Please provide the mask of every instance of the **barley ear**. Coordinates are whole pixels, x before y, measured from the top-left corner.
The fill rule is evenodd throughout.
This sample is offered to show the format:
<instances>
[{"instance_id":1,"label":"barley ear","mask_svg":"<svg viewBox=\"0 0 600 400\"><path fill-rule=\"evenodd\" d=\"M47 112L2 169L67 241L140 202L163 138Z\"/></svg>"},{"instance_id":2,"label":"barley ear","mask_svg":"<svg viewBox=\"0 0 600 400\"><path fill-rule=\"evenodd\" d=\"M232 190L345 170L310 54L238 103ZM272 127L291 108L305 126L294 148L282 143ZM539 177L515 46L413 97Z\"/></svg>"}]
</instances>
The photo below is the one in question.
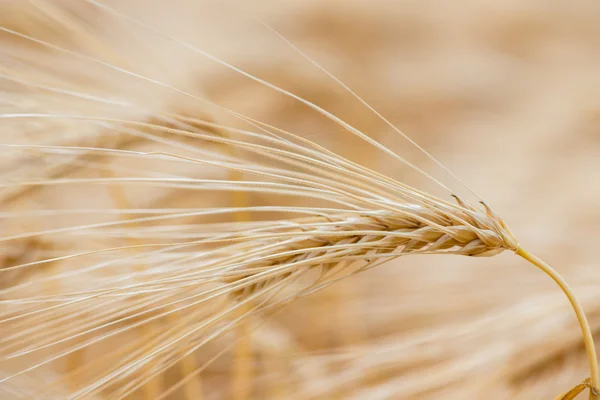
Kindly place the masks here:
<instances>
[{"instance_id":1,"label":"barley ear","mask_svg":"<svg viewBox=\"0 0 600 400\"><path fill-rule=\"evenodd\" d=\"M585 346L588 358L590 373L590 378L589 383L584 381L584 388L579 385L560 397L559 400L566 400L573 399L587 387L590 387L589 400L600 400L600 391L599 387L600 377L596 352L593 336L589 324L582 307L575 295L564 279L551 267L543 261L522 248L518 247L515 251L515 253L538 267L555 281L565 294L570 302L574 310L583 334Z\"/></svg>"}]
</instances>

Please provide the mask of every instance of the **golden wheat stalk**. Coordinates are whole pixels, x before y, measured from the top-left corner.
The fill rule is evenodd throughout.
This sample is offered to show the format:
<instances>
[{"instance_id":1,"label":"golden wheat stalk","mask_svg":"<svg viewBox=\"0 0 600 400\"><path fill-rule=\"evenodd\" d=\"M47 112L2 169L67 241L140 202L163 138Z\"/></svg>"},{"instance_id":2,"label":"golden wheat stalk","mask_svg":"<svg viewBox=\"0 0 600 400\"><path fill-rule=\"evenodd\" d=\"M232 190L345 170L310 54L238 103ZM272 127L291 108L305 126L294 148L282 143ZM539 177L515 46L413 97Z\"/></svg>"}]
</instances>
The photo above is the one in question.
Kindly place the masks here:
<instances>
[{"instance_id":1,"label":"golden wheat stalk","mask_svg":"<svg viewBox=\"0 0 600 400\"><path fill-rule=\"evenodd\" d=\"M3 215L9 220L33 219L43 227L5 234L0 241L14 243L50 237L59 244L83 238L87 247L73 253L42 254L38 259L17 262L0 270L1 275L17 274L0 287L2 342L0 346L2 391L18 393L20 379L31 377L39 381L29 394L63 396L67 386L68 398L126 398L143 389L147 398L165 398L183 385L188 399L202 391L194 379L208 364L197 365L192 356L200 351L208 362L222 355L226 347L220 342L239 326L250 327L254 316L272 314L297 299L390 259L413 254L449 254L487 257L509 249L537 266L556 282L571 302L582 330L590 367L590 384L579 385L562 397L569 400L589 386L591 399L598 399L599 377L593 338L582 308L564 280L544 262L521 248L508 227L485 203L478 209L457 198L457 204L445 201L351 161L303 137L247 117L176 86L156 80L108 59L101 40L96 40L92 57L5 26L0 28L6 35L35 44L45 50L11 49L16 57L2 66L2 78L11 85L10 91L36 90L35 102L7 104L0 119L10 130L25 130L32 135L20 143L3 143L1 148L14 152L2 185L6 199L43 188L94 188L101 186L211 193L246 193L324 203L317 206L286 205L174 208L152 206L132 208L123 200L118 208L93 209L9 210ZM40 61L56 59L45 51L167 90L223 112L251 127L246 129L111 97L90 88L81 92L67 77L43 73ZM89 0L90 4L112 16L164 38L256 82L304 104L371 145L435 181L439 181L347 123L314 104L184 42L171 37L101 3ZM102 220L85 223L76 220L59 228L48 222L51 218L98 214ZM181 364L180 382L163 391L156 379ZM34 134L40 130L57 130L63 135L46 142ZM126 149L131 140L141 140L156 146L143 150ZM64 167L78 165L87 172L81 176L67 176ZM253 221L231 221L226 218L241 212L252 213ZM215 169L216 178L196 177L191 171ZM52 374L65 361L69 365L61 376ZM56 100L53 107L47 107L47 95ZM21 71L22 58L32 71ZM233 177L222 176L222 170L237 174ZM246 387L237 398L249 396ZM35 168L23 160L37 160Z\"/></svg>"}]
</instances>

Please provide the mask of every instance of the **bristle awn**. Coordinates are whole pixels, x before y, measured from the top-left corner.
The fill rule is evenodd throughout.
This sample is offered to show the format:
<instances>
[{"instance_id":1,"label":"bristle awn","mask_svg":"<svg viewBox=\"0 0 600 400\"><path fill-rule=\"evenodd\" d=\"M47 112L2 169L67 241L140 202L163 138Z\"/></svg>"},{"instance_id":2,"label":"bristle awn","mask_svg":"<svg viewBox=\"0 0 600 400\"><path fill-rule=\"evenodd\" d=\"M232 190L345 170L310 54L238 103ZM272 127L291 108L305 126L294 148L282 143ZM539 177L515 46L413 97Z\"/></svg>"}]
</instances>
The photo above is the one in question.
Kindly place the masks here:
<instances>
[{"instance_id":1,"label":"bristle awn","mask_svg":"<svg viewBox=\"0 0 600 400\"><path fill-rule=\"evenodd\" d=\"M126 68L120 67L111 63L73 51L17 31L0 26L0 31L25 39L58 52L66 54L73 57L99 65L132 77L170 90L183 95L191 99L201 102L235 117L266 133L271 136L278 137L264 127L266 125L246 116L235 112L217 104L209 100L192 94L167 84L134 72Z\"/></svg>"},{"instance_id":2,"label":"bristle awn","mask_svg":"<svg viewBox=\"0 0 600 400\"><path fill-rule=\"evenodd\" d=\"M347 182L355 186L345 186L346 190L354 187L364 193L369 193L360 188L366 188L365 183L354 179L366 180L367 177L327 162L320 161L314 158L260 145L219 138L194 133L193 137L199 137L206 140L238 147L248 151L256 152L268 157L293 165L300 166L317 174L308 175L304 174L299 175L305 182L318 179L329 185L336 185L336 180L328 179L324 176L334 177L334 172L341 176L337 185ZM107 149L89 148L81 148L61 146L19 145L3 145L3 147L25 148L52 151L52 149L59 151L85 151L89 153L94 152L134 156L151 156L151 153L137 153ZM411 198L411 193L404 188L394 188L384 182L372 182L372 184L378 183L383 187L387 187L391 190L402 190L401 194ZM94 120L102 120L111 121L111 119L94 117L62 116L71 119ZM3 118L36 117L47 118L53 116L47 115L24 115L20 116L14 115L4 115ZM151 127L152 125L121 120L112 120L112 122ZM174 133L182 133L182 131L166 128L162 128L165 132ZM27 182L21 182L17 184L26 186ZM385 195L380 189L375 192ZM287 173L289 177L295 173ZM319 172L324 177L318 177ZM325 168L314 169L318 166ZM195 162L200 162L197 158Z\"/></svg>"},{"instance_id":3,"label":"bristle awn","mask_svg":"<svg viewBox=\"0 0 600 400\"><path fill-rule=\"evenodd\" d=\"M346 165L350 165L355 171L358 167L358 170L367 171L371 174L375 174L379 178L387 179L383 176L374 172L375 171L369 171L363 167L359 167L357 165L346 160L341 159L340 157L313 143L290 133L276 128L272 126L266 125L258 121L254 120L242 115L217 105L207 100L203 99L197 97L178 90L176 89L172 89L183 93L197 100L200 100L213 106L215 106L239 118L240 118L265 132L270 133L266 128L278 130L277 131L286 135L290 135L294 138L310 145L310 146L322 151L330 156L333 156L333 160L338 161L342 161ZM89 57L83 56L80 55L53 45L51 44L52 48L56 48L66 52L74 55L79 56L85 59L89 59ZM113 101L105 100L106 102L110 102L114 103L119 102L114 100ZM37 42L41 42L42 45L47 43L42 42L35 39L31 38ZM112 67L112 65L108 64L99 61L103 65L107 65ZM221 129L229 130L229 128L221 126ZM201 122L197 120L192 120L196 123ZM34 117L34 115L28 115L28 117ZM31 39L28 36L24 35L26 38ZM213 124L209 124L209 126L216 126ZM319 153L312 152L318 156ZM79 117L73 116L71 118L77 118ZM241 131L241 133L246 133L248 132ZM8 115L4 115L3 117L8 117ZM42 115L38 115L38 117L43 117ZM276 139L281 137L275 136ZM97 61L97 60L92 59L92 61ZM119 67L118 69L120 72L121 70ZM183 132L176 132L180 134ZM404 189L407 187L403 185ZM265 128L261 127L265 125ZM16 33L11 31L10 31L12 33ZM289 141L286 143L290 143Z\"/></svg>"},{"instance_id":4,"label":"bristle awn","mask_svg":"<svg viewBox=\"0 0 600 400\"><path fill-rule=\"evenodd\" d=\"M143 393L146 400L154 400L163 390L164 385L162 377L158 376L146 383L142 388ZM109 193L117 207L121 209L127 209L131 208L128 200L121 186L109 186ZM145 324L140 329L140 335L143 337L150 334L159 327L155 324ZM141 263L135 265L134 270L141 273L149 267ZM132 246L141 245L140 241L135 239L130 239L129 241ZM106 178L111 178L115 176L111 171L106 171L104 174ZM153 363L149 363L143 368L148 369L152 369Z\"/></svg>"},{"instance_id":5,"label":"bristle awn","mask_svg":"<svg viewBox=\"0 0 600 400\"><path fill-rule=\"evenodd\" d=\"M394 152L331 113L305 99L232 65L188 43L168 35L153 28L130 16L120 12L100 2L93 0L84 0L118 17L125 19L138 26L144 29L190 50L248 78L295 100L307 106L341 126L346 130L399 161L405 164L450 192L452 191L432 176L407 160L399 156Z\"/></svg>"},{"instance_id":6,"label":"bristle awn","mask_svg":"<svg viewBox=\"0 0 600 400\"><path fill-rule=\"evenodd\" d=\"M205 99L169 85L147 77L129 70L101 60L78 53L33 37L1 26L0 30L10 34L30 41L68 55L103 66L122 73L167 89L221 110L254 126L264 131L265 129L261 127L264 124L228 109ZM342 125L345 129L378 148L423 174L441 186L445 188L445 186L423 171L406 160L391 151L366 135L347 124L343 121L324 110L309 102L264 81L259 80L268 86L306 104L337 123ZM244 74L254 80L258 79L248 74ZM227 64L215 58L220 63ZM237 71L232 65L230 67Z\"/></svg>"},{"instance_id":7,"label":"bristle awn","mask_svg":"<svg viewBox=\"0 0 600 400\"><path fill-rule=\"evenodd\" d=\"M212 334L207 337L202 339L201 342L190 349L180 357L186 357L208 342L228 331L233 329L237 326L244 326L243 321L249 319L260 310L272 308L274 305L265 306L271 299L282 291L287 285L291 284L299 278L304 272L300 270L292 273L272 285L264 286L259 289L255 288L241 292L237 292L234 296L237 300L237 304L233 306L226 306L226 310L221 315L229 314L237 308L245 309L245 313L234 312L233 320ZM247 339L247 335L238 335L232 346L235 346L238 341ZM266 298L257 303L255 299L268 292L272 292ZM290 302L283 303L277 302L273 304L279 307ZM249 395L248 388L244 388L243 395ZM169 363L171 365L179 361L178 357ZM224 353L219 352L215 358ZM161 371L156 371L155 374L159 373ZM145 378L150 380L151 377ZM233 393L235 396L235 388ZM122 394L119 398L123 398ZM262 323L266 322L263 319ZM250 305L255 303L257 305Z\"/></svg>"},{"instance_id":8,"label":"bristle awn","mask_svg":"<svg viewBox=\"0 0 600 400\"><path fill-rule=\"evenodd\" d=\"M364 106L394 131L414 146L440 167L454 179L479 199L482 200L476 193L437 159L410 137L402 131L379 112L347 85L344 83L332 73L303 51L280 32L272 26L255 14L251 12L248 8L241 5L234 5L240 8L252 18L258 22L280 39L298 54L318 69L324 73L337 84L350 94Z\"/></svg>"},{"instance_id":9,"label":"bristle awn","mask_svg":"<svg viewBox=\"0 0 600 400\"><path fill-rule=\"evenodd\" d=\"M162 352L168 351L177 343L187 338L193 339L193 335L217 324L229 314L237 314L237 310L244 307L266 292L271 291L272 293L246 313L237 317L233 317L232 321L227 323L221 328L201 339L200 343L193 346L184 353L176 358L167 365L172 365L182 358L190 355L210 341L220 336L225 332L232 329L243 320L249 318L258 309L285 286L286 281L296 279L296 276L291 275L286 278L266 288L262 291L251 293L248 297L241 300L236 304L232 306L226 305L224 311L216 313L197 326L194 327L181 335L176 334L182 329L190 324L185 324L185 318L179 321L177 325L166 332L162 336L166 335L170 332L176 333L174 338L159 346L147 346L153 349L150 353L132 363L126 365L122 368L113 372L112 374L95 383L94 386L109 381L117 376L121 379L125 373L130 373L147 359L157 357ZM146 380L151 379L161 371L157 371L153 374L148 376L135 386L127 385L133 387L121 391L120 398L137 389L137 385L145 383ZM74 398L81 396L90 394L90 388L86 388L83 392Z\"/></svg>"}]
</instances>

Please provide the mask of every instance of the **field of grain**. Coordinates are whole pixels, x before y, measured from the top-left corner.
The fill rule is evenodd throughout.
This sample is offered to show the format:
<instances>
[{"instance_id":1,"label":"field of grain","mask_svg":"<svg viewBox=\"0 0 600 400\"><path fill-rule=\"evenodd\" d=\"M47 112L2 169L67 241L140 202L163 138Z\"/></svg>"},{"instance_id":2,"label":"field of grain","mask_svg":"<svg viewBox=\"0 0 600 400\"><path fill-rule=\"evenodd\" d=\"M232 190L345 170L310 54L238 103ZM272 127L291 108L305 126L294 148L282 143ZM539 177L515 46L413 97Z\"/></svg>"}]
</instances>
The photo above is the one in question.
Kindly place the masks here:
<instances>
[{"instance_id":1,"label":"field of grain","mask_svg":"<svg viewBox=\"0 0 600 400\"><path fill-rule=\"evenodd\" d=\"M170 158L139 156L169 152L192 159L202 150L241 158L226 140L262 141L222 127L257 130L261 123L289 131L389 177L452 202L449 192L411 167L373 147L305 104L225 66L222 61L326 109L449 187L453 193L477 205L477 198L442 168L395 131L299 51L335 76L449 169L502 216L522 245L554 266L570 284L587 312L593 332L600 334L600 278L597 243L600 220L600 3L591 0L486 2L481 0L416 2L372 0L220 1L62 0L0 1L0 330L10 333L0 349L1 399L285 399L552 399L589 377L581 333L568 300L545 274L509 252L487 258L437 254L400 257L265 313L255 313L187 355L202 339L191 335L172 346L171 362L150 356L128 378L87 391L82 390L114 367L104 355L116 349L147 355L169 341L168 330L191 332L200 317L207 319L219 310L221 298L208 301L192 313L177 310L143 325L88 345L88 340L121 327L118 323L87 332L96 323L134 314L137 296L128 293L129 305L109 296L83 301L102 282L134 284L151 266L164 268L207 247L166 254L144 245L195 240L197 224L282 220L288 214L249 211L205 217L192 214L195 210L218 207L318 207L324 200L257 190L229 191L220 186L198 191L181 185L126 181L132 177L228 180L251 180L248 175L207 164L190 165ZM159 215L150 210L176 210L188 212L176 218L148 220L122 225L118 221ZM180 127L167 117L187 118L185 130L211 135L218 140L173 134ZM35 311L59 303L73 315ZM84 333L39 350L36 346L57 341L70 331ZM82 348L37 367L31 367L77 346ZM261 155L240 150L247 159L262 162ZM225 320L243 317L247 303ZM141 157L118 156L109 150L123 150ZM115 254L93 251L126 246ZM63 256L89 251L88 256L73 258ZM259 122L240 121L239 113ZM114 262L101 268L85 267Z\"/></svg>"}]
</instances>

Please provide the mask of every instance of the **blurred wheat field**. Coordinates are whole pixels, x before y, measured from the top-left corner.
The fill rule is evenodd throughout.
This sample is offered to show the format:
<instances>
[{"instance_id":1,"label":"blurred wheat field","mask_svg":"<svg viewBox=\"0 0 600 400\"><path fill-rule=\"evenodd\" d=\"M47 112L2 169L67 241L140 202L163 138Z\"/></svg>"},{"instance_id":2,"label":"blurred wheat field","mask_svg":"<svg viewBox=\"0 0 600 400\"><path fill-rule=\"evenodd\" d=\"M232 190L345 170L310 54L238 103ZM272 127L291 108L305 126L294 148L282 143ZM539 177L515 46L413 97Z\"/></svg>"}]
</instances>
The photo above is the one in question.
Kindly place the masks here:
<instances>
[{"instance_id":1,"label":"blurred wheat field","mask_svg":"<svg viewBox=\"0 0 600 400\"><path fill-rule=\"evenodd\" d=\"M202 235L195 224L210 223L217 228L238 221L274 221L291 216L275 211L203 216L194 211L218 207L325 207L323 198L302 198L259 190L231 191L217 185L210 190L194 190L189 182L153 185L151 179L176 178L253 180L210 164L194 165L159 155L175 148L178 156L191 158L203 152L236 157L221 140L260 141L239 131L269 125L295 133L368 168L450 201L446 193L413 169L376 150L310 108L152 31L86 1L1 1L0 6L0 140L1 146L0 294L3 320L17 313L36 313L37 304L11 300L30 297L46 308L54 301L71 302L74 315L56 323L42 315L30 325L8 325L0 353L6 355L34 349L33 343L95 326L96 319L114 323L49 348L0 360L0 378L16 375L0 384L1 399L341 399L553 399L588 376L583 343L569 303L548 278L518 258L505 254L488 259L434 255L404 257L342 280L272 312L256 313L188 355L184 352L201 343L192 335L177 345L168 368L151 358L126 380L83 393L80 386L114 367L109 354L148 354L178 332L192 332L198 321L219 312L222 306L218 297L186 313L169 304L173 314L157 317L152 322L88 345L89 340L123 327L120 317L132 324L142 320L135 312L154 306L142 298L97 297L79 309L78 294L91 292L118 277L120 284L134 285L140 276L194 262L195 252L213 250L208 245L163 252L158 244L193 241ZM171 37L188 43L328 110L451 187L460 197L471 195L417 149L261 23L265 21L365 99L488 201L523 242L559 270L583 303L595 334L600 330L600 278L595 240L600 222L598 172L600 168L600 6L597 2L465 1L459 5L446 2L327 1L257 2L107 0L101 2ZM28 367L81 344L81 349L29 371ZM240 150L246 158L263 163L262 155ZM173 135L179 129L213 138ZM252 117L254 126L244 123L237 114ZM125 246L116 253L94 251ZM176 218L159 218L167 213L182 213ZM42 118L42 114L61 115L65 118ZM53 48L30 39L39 39L58 47ZM10 268L31 262L32 268Z\"/></svg>"}]
</instances>

